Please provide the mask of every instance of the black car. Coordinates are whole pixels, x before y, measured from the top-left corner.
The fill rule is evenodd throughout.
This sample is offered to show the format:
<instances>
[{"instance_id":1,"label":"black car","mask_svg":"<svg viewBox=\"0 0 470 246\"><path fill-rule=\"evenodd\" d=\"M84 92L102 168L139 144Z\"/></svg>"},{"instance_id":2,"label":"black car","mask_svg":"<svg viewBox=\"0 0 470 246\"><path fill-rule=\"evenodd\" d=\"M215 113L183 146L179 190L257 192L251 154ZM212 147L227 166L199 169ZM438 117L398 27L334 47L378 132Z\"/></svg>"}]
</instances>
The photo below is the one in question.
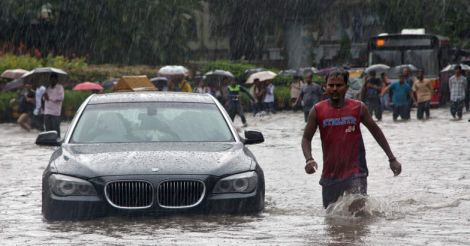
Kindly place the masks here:
<instances>
[{"instance_id":1,"label":"black car","mask_svg":"<svg viewBox=\"0 0 470 246\"><path fill-rule=\"evenodd\" d=\"M263 172L250 150L245 145L264 142L263 134L255 131L245 131L244 138L240 137L223 107L219 104L215 98L207 94L148 92L123 92L90 96L80 107L70 125L64 139L59 141L55 131L46 132L39 135L35 143L39 145L59 146L52 155L49 164L43 173L42 186L42 213L47 220L91 218L115 214L159 214L191 212L213 212L236 213L258 212L263 210L265 189Z\"/></svg>"}]
</instances>

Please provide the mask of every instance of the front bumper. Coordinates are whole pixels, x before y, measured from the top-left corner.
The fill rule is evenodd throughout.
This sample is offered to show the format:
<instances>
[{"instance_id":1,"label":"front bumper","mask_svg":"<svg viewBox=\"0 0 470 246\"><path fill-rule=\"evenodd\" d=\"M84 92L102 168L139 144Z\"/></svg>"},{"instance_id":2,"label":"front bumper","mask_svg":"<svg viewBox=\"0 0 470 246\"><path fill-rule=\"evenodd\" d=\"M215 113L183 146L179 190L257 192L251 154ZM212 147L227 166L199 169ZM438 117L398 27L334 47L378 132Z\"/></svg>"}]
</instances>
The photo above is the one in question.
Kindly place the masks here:
<instances>
[{"instance_id":1,"label":"front bumper","mask_svg":"<svg viewBox=\"0 0 470 246\"><path fill-rule=\"evenodd\" d=\"M207 177L191 177L192 179L196 178L203 181L207 187L207 191L202 200L198 205L188 208L165 208L159 205L155 199L150 207L141 209L137 209L127 208L123 209L112 206L105 197L104 190L104 185L110 180L104 179L92 181L97 191L98 196L77 196L61 197L56 195L49 191L48 187L43 183L42 212L46 220L62 220L87 219L115 215L124 215L128 216L139 215L153 215L191 213L249 213L261 211L264 207L264 179L261 178L258 182L258 187L252 193L238 193L216 194L211 193L217 179ZM152 180L146 179L155 185L166 179ZM120 178L113 177L113 180L119 180ZM129 176L124 178L128 180Z\"/></svg>"}]
</instances>

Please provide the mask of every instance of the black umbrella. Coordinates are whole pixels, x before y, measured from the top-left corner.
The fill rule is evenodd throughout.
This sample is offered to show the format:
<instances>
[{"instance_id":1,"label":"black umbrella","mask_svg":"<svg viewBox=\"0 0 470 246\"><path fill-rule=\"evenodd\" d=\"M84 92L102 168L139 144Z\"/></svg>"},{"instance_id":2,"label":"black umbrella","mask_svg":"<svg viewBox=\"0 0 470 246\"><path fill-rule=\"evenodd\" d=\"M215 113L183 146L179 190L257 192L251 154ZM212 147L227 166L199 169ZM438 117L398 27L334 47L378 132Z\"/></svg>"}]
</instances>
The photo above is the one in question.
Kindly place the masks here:
<instances>
[{"instance_id":1,"label":"black umbrella","mask_svg":"<svg viewBox=\"0 0 470 246\"><path fill-rule=\"evenodd\" d=\"M36 68L25 74L21 77L24 81L24 82L39 83L45 83L49 81L51 74L57 74L58 78L58 82L62 83L66 81L68 78L68 74L64 71L61 69L50 67L43 67L39 68Z\"/></svg>"},{"instance_id":2,"label":"black umbrella","mask_svg":"<svg viewBox=\"0 0 470 246\"><path fill-rule=\"evenodd\" d=\"M223 70L214 70L210 71L205 74L206 78L213 77L225 77L234 78L234 76L231 72Z\"/></svg>"},{"instance_id":3,"label":"black umbrella","mask_svg":"<svg viewBox=\"0 0 470 246\"><path fill-rule=\"evenodd\" d=\"M150 79L150 80L155 87L159 89L159 91L163 91L165 87L168 87L168 79L165 77L154 77Z\"/></svg>"},{"instance_id":4,"label":"black umbrella","mask_svg":"<svg viewBox=\"0 0 470 246\"><path fill-rule=\"evenodd\" d=\"M204 76L205 81L209 84L215 84L221 87L222 81L225 78L231 79L234 79L235 76L230 72L225 70L214 70L206 73Z\"/></svg>"}]
</instances>

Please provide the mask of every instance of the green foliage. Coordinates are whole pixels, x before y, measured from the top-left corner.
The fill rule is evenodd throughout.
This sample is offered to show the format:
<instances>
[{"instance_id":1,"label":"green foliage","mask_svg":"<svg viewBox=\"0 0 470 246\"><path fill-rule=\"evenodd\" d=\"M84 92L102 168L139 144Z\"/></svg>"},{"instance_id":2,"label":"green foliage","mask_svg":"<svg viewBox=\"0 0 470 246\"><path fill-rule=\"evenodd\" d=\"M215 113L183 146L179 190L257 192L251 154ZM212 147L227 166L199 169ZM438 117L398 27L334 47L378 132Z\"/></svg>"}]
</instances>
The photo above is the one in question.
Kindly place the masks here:
<instances>
[{"instance_id":1,"label":"green foliage","mask_svg":"<svg viewBox=\"0 0 470 246\"><path fill-rule=\"evenodd\" d=\"M41 67L42 66L42 62L34 57L22 55L23 56L18 56L11 54L5 54L7 55L0 56L0 71L3 72L4 70L11 69L21 68L23 69L30 70L37 67Z\"/></svg>"},{"instance_id":2,"label":"green foliage","mask_svg":"<svg viewBox=\"0 0 470 246\"><path fill-rule=\"evenodd\" d=\"M106 64L104 65L92 65L82 68L76 68L69 70L69 76L71 81L79 82L90 81L94 82L107 80L111 78L119 78L126 75L146 75L150 78L155 77L158 69L157 67L147 66L119 66Z\"/></svg>"},{"instance_id":3,"label":"green foliage","mask_svg":"<svg viewBox=\"0 0 470 246\"><path fill-rule=\"evenodd\" d=\"M82 69L87 67L86 61L82 58L67 59L62 56L55 56L57 57L50 56L40 59L31 56L25 55L20 55L6 54L1 56L0 57L0 72L4 72L2 71L9 69L23 68L21 69L31 70L38 67L53 67L60 68L65 70L74 69Z\"/></svg>"},{"instance_id":4,"label":"green foliage","mask_svg":"<svg viewBox=\"0 0 470 246\"><path fill-rule=\"evenodd\" d=\"M65 90L64 93L64 98L62 106L63 115L65 119L71 119L80 106L85 100L89 96L93 93L90 92L80 91Z\"/></svg>"},{"instance_id":5,"label":"green foliage","mask_svg":"<svg viewBox=\"0 0 470 246\"><path fill-rule=\"evenodd\" d=\"M11 108L10 101L18 96L16 92L1 92L0 95L0 122L4 122L9 121L11 120L11 116L10 111L11 113Z\"/></svg>"},{"instance_id":6,"label":"green foliage","mask_svg":"<svg viewBox=\"0 0 470 246\"><path fill-rule=\"evenodd\" d=\"M274 93L275 95L275 100L277 109L284 109L289 107L290 97L290 91L289 87L283 86L276 86L275 89Z\"/></svg>"},{"instance_id":7,"label":"green foliage","mask_svg":"<svg viewBox=\"0 0 470 246\"><path fill-rule=\"evenodd\" d=\"M47 57L43 58L41 62L43 67L54 67L63 69L67 70L72 69L82 69L87 67L88 66L86 62L85 63L85 58L79 58L67 59L63 56L56 56L48 55Z\"/></svg>"},{"instance_id":8,"label":"green foliage","mask_svg":"<svg viewBox=\"0 0 470 246\"><path fill-rule=\"evenodd\" d=\"M347 62L351 57L351 41L349 37L346 32L343 32L342 35L340 42L340 49L338 53L338 61L341 62Z\"/></svg>"}]
</instances>

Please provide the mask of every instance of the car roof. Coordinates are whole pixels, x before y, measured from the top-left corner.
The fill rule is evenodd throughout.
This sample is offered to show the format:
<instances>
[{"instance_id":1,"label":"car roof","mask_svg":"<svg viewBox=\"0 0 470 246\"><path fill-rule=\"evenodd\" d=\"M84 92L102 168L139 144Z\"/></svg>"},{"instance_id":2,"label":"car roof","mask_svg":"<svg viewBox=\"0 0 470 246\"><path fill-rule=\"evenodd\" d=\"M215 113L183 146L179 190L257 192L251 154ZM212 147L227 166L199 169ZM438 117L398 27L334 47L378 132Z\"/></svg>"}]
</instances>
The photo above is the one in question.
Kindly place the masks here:
<instances>
[{"instance_id":1,"label":"car roof","mask_svg":"<svg viewBox=\"0 0 470 246\"><path fill-rule=\"evenodd\" d=\"M208 94L195 93L173 92L164 92L146 91L144 92L117 92L102 94L96 94L91 97L88 104L101 104L114 103L137 102L173 102L196 103L214 103L213 98Z\"/></svg>"}]
</instances>

